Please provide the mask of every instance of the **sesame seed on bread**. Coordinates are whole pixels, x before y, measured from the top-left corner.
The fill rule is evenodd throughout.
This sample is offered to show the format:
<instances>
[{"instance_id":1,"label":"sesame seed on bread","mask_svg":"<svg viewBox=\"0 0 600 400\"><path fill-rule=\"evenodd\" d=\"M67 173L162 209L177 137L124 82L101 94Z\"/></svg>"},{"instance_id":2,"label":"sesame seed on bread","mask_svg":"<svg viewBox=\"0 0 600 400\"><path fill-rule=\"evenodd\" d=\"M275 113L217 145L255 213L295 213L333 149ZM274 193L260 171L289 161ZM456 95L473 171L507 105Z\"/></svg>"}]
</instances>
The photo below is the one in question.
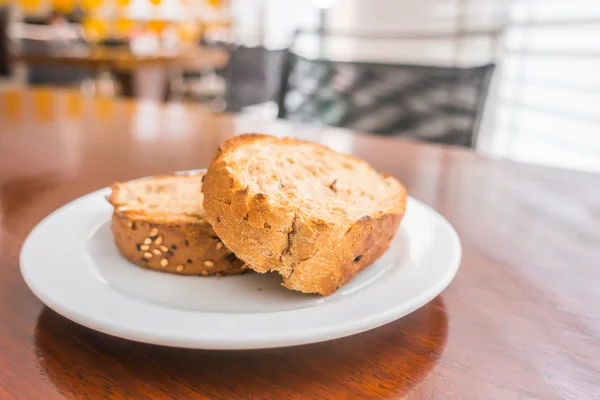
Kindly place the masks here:
<instances>
[{"instance_id":1,"label":"sesame seed on bread","mask_svg":"<svg viewBox=\"0 0 600 400\"><path fill-rule=\"evenodd\" d=\"M196 175L171 175L147 178L111 185L112 193L107 199L114 207L111 223L111 227L117 248L132 263L147 268L176 274L189 275L238 274L247 270L247 266L225 247L205 218L203 206L202 183L204 172Z\"/></svg>"},{"instance_id":2,"label":"sesame seed on bread","mask_svg":"<svg viewBox=\"0 0 600 400\"><path fill-rule=\"evenodd\" d=\"M379 173L366 162L313 143L287 138L282 139L264 135L251 134L234 137L223 143L218 153L208 169L203 187L206 217L221 240L228 247L253 270L261 273L275 271L282 275L284 287L302 292L329 295L345 284L384 253L397 230L405 211L406 201L406 190L394 177Z\"/></svg>"}]
</instances>

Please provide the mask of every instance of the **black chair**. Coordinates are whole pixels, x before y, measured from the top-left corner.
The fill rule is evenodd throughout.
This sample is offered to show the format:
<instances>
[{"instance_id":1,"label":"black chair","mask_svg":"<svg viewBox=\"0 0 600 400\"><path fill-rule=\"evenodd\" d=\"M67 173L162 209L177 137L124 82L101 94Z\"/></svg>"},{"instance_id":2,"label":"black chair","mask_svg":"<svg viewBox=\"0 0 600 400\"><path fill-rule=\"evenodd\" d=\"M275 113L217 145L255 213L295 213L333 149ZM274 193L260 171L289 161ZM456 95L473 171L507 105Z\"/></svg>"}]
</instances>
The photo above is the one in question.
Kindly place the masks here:
<instances>
[{"instance_id":1,"label":"black chair","mask_svg":"<svg viewBox=\"0 0 600 400\"><path fill-rule=\"evenodd\" d=\"M27 69L27 83L34 85L48 85L70 87L80 85L83 81L94 79L95 73L93 68L73 66L50 66L30 65ZM27 37L21 38L19 41L20 52L24 54L43 54L66 50L76 47L87 48L89 45L83 37L76 37L66 40L59 40L48 35L47 39ZM50 24L53 14L40 17L29 17L25 18L25 26L34 25L38 26L38 29L46 29L49 33L54 29ZM63 16L69 21L75 21L82 18L77 16L77 12L73 11L71 14Z\"/></svg>"},{"instance_id":2,"label":"black chair","mask_svg":"<svg viewBox=\"0 0 600 400\"><path fill-rule=\"evenodd\" d=\"M5 6L0 7L0 77L7 77L11 75L10 61L9 56L9 38L8 34L9 14L9 8Z\"/></svg>"},{"instance_id":3,"label":"black chair","mask_svg":"<svg viewBox=\"0 0 600 400\"><path fill-rule=\"evenodd\" d=\"M30 65L27 71L27 83L33 85L48 85L64 87L71 87L79 85L84 81L95 78L94 68L69 66L44 66ZM21 52L25 54L29 53L36 54L52 53L54 51L59 51L71 46L83 46L84 44L77 42L62 43L52 40L41 40L25 38L20 40Z\"/></svg>"},{"instance_id":4,"label":"black chair","mask_svg":"<svg viewBox=\"0 0 600 400\"><path fill-rule=\"evenodd\" d=\"M273 50L260 46L253 47L239 46L232 51L228 65L224 72L226 80L226 112L239 112L245 107L271 101L277 101L278 97L281 69L288 50Z\"/></svg>"},{"instance_id":5,"label":"black chair","mask_svg":"<svg viewBox=\"0 0 600 400\"><path fill-rule=\"evenodd\" d=\"M279 117L302 122L336 126L377 134L409 137L426 141L470 147L474 146L487 92L495 65L491 64L470 68L439 67L433 66L360 62L348 62L305 58L289 50L286 55L282 71L279 98Z\"/></svg>"}]
</instances>

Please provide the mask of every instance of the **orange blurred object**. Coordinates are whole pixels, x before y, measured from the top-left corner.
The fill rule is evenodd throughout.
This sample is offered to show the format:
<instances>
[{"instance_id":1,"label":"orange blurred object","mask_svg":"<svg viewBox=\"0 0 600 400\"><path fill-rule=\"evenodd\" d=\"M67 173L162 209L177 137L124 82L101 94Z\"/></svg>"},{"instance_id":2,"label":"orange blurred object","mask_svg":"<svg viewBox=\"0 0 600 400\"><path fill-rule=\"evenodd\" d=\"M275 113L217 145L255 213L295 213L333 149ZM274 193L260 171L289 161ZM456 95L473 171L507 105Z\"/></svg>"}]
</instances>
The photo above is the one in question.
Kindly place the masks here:
<instances>
[{"instance_id":1,"label":"orange blurred object","mask_svg":"<svg viewBox=\"0 0 600 400\"><path fill-rule=\"evenodd\" d=\"M164 30L167 26L167 21L161 20L151 20L146 24L147 29L159 35L161 35Z\"/></svg>"},{"instance_id":2,"label":"orange blurred object","mask_svg":"<svg viewBox=\"0 0 600 400\"><path fill-rule=\"evenodd\" d=\"M83 109L82 97L80 93L76 91L69 91L66 95L66 113L69 117L73 118L77 118L81 117Z\"/></svg>"},{"instance_id":3,"label":"orange blurred object","mask_svg":"<svg viewBox=\"0 0 600 400\"><path fill-rule=\"evenodd\" d=\"M96 41L106 36L108 30L108 26L106 21L100 19L94 18L87 18L83 20L82 25L84 29L87 39L92 41Z\"/></svg>"},{"instance_id":4,"label":"orange blurred object","mask_svg":"<svg viewBox=\"0 0 600 400\"><path fill-rule=\"evenodd\" d=\"M52 6L54 10L64 13L68 13L72 11L75 7L75 0L52 0Z\"/></svg>"},{"instance_id":5,"label":"orange blurred object","mask_svg":"<svg viewBox=\"0 0 600 400\"><path fill-rule=\"evenodd\" d=\"M134 20L122 18L118 18L114 23L114 30L117 35L121 37L125 37L129 35L134 29L136 24Z\"/></svg>"},{"instance_id":6,"label":"orange blurred object","mask_svg":"<svg viewBox=\"0 0 600 400\"><path fill-rule=\"evenodd\" d=\"M42 0L18 0L18 4L24 12L34 12L39 10L41 5L42 5Z\"/></svg>"},{"instance_id":7,"label":"orange blurred object","mask_svg":"<svg viewBox=\"0 0 600 400\"><path fill-rule=\"evenodd\" d=\"M111 98L107 97L101 96L94 98L94 107L95 115L101 119L109 118L113 112L114 103Z\"/></svg>"},{"instance_id":8,"label":"orange blurred object","mask_svg":"<svg viewBox=\"0 0 600 400\"><path fill-rule=\"evenodd\" d=\"M215 8L220 8L224 5L225 1L223 0L206 0L209 5Z\"/></svg>"},{"instance_id":9,"label":"orange blurred object","mask_svg":"<svg viewBox=\"0 0 600 400\"><path fill-rule=\"evenodd\" d=\"M194 42L199 40L202 36L204 24L199 21L187 21L177 24L177 30L179 38L182 42Z\"/></svg>"},{"instance_id":10,"label":"orange blurred object","mask_svg":"<svg viewBox=\"0 0 600 400\"><path fill-rule=\"evenodd\" d=\"M20 118L22 110L22 91L9 89L0 93L0 116L6 117L12 120L17 120Z\"/></svg>"},{"instance_id":11,"label":"orange blurred object","mask_svg":"<svg viewBox=\"0 0 600 400\"><path fill-rule=\"evenodd\" d=\"M47 121L51 119L53 114L53 91L49 88L41 88L33 93L34 103L34 108L36 119L43 121Z\"/></svg>"},{"instance_id":12,"label":"orange blurred object","mask_svg":"<svg viewBox=\"0 0 600 400\"><path fill-rule=\"evenodd\" d=\"M84 10L93 10L99 8L104 2L104 0L81 0L81 5Z\"/></svg>"}]
</instances>

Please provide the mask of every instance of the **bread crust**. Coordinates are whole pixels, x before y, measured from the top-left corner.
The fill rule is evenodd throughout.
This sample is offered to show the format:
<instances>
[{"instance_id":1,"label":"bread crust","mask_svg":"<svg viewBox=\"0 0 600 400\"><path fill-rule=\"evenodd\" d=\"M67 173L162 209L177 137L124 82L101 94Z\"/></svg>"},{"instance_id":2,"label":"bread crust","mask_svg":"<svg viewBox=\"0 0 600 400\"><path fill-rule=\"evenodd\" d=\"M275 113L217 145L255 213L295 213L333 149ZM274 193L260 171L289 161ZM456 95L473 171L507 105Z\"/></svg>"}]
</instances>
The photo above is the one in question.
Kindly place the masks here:
<instances>
[{"instance_id":1,"label":"bread crust","mask_svg":"<svg viewBox=\"0 0 600 400\"><path fill-rule=\"evenodd\" d=\"M194 223L187 220L177 221L166 221L143 212L128 210L117 202L120 187L128 183L116 183L112 185L113 192L107 199L115 208L111 220L111 230L117 247L121 254L132 263L142 267L164 272L182 275L231 275L243 273L248 270L247 266L230 251L220 240L206 219L202 218L193 218ZM161 176L147 179L171 178L171 176Z\"/></svg>"},{"instance_id":2,"label":"bread crust","mask_svg":"<svg viewBox=\"0 0 600 400\"><path fill-rule=\"evenodd\" d=\"M269 195L261 193L253 194L243 186L228 166L227 154L247 144L257 141L280 141L284 143L309 143L289 138L280 139L258 134L248 134L235 137L223 143L206 174L203 188L206 217L221 240L252 269L258 272L276 271L282 275L284 287L307 293L317 293L328 296L345 284L384 253L397 230L405 211L406 203L406 191L401 185L401 196L392 208L378 211L375 215L364 216L347 227L342 227L294 210L270 200ZM359 161L353 157L343 155L351 162ZM321 146L310 143L318 149L332 151Z\"/></svg>"}]
</instances>

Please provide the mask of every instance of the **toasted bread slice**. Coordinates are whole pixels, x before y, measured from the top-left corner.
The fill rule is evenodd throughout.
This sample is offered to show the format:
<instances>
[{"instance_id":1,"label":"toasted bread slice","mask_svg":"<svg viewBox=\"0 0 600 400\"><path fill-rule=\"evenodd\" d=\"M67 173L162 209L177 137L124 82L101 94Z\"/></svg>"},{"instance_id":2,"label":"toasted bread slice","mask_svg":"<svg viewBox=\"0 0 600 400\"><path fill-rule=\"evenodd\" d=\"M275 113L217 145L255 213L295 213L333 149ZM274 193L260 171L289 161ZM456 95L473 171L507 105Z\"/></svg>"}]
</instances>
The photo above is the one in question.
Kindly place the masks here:
<instances>
[{"instance_id":1,"label":"toasted bread slice","mask_svg":"<svg viewBox=\"0 0 600 400\"><path fill-rule=\"evenodd\" d=\"M186 275L238 274L247 270L247 266L225 247L204 217L203 198L201 190L204 173L196 175L167 176L148 178L112 185L112 193L107 199L114 207L111 226L117 248L131 262L143 267L171 273Z\"/></svg>"},{"instance_id":2,"label":"toasted bread slice","mask_svg":"<svg viewBox=\"0 0 600 400\"><path fill-rule=\"evenodd\" d=\"M329 295L345 284L384 253L397 230L405 211L406 201L406 190L394 177L380 174L367 163L357 158L340 154L320 145L288 138L283 139L255 134L237 136L223 143L207 172L203 188L206 217L221 240L228 247L253 270L260 272L276 271L282 275L284 287L302 292Z\"/></svg>"}]
</instances>

